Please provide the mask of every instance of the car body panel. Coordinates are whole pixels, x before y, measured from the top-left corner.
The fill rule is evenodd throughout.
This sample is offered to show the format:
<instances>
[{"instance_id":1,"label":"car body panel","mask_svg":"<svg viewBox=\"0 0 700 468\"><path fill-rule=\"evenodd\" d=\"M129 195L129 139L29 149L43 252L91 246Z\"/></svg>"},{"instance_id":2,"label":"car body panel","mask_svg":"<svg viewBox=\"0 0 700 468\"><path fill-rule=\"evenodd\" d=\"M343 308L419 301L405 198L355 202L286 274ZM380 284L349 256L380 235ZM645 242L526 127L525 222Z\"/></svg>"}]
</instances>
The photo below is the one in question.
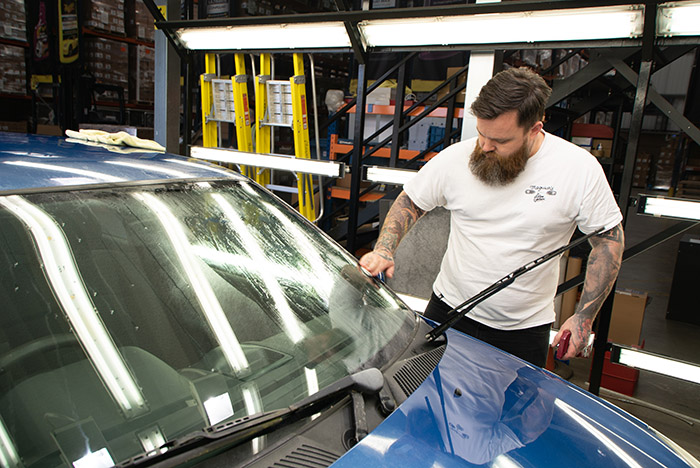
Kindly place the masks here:
<instances>
[{"instance_id":1,"label":"car body panel","mask_svg":"<svg viewBox=\"0 0 700 468\"><path fill-rule=\"evenodd\" d=\"M184 157L175 155L112 145L93 144L77 140L51 136L39 136L10 133L2 133L1 137L0 160L3 176L0 180L0 192L55 187L76 186L94 184L116 183L130 181L149 181L167 179L208 178L212 177L242 179L237 173L203 162L194 163Z\"/></svg>"},{"instance_id":2,"label":"car body panel","mask_svg":"<svg viewBox=\"0 0 700 468\"><path fill-rule=\"evenodd\" d=\"M382 423L333 465L338 468L364 466L384 467L475 466L498 466L519 467L567 465L584 467L599 466L612 467L689 466L655 435L645 424L614 406L569 384L558 377L457 331L449 330L446 335L448 343L443 357L435 370L425 382Z\"/></svg>"}]
</instances>

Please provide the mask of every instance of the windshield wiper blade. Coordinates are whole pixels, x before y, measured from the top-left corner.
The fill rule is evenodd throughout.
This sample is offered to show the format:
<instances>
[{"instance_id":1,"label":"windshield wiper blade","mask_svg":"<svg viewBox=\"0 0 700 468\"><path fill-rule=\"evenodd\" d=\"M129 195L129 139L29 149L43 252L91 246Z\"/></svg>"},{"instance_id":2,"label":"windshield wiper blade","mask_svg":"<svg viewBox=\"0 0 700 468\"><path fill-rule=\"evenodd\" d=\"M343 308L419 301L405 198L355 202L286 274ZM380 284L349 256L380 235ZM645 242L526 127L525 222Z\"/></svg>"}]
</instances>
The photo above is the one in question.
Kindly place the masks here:
<instances>
[{"instance_id":1,"label":"windshield wiper blade","mask_svg":"<svg viewBox=\"0 0 700 468\"><path fill-rule=\"evenodd\" d=\"M489 286L477 294L473 296L447 313L448 319L427 333L425 337L428 341L433 341L441 335L480 303L502 290L514 282L516 278L589 239L591 237L602 233L604 228L599 229L583 236L536 259L522 266Z\"/></svg>"},{"instance_id":2,"label":"windshield wiper blade","mask_svg":"<svg viewBox=\"0 0 700 468\"><path fill-rule=\"evenodd\" d=\"M142 467L156 465L166 466L175 465L198 458L204 450L209 455L220 450L224 450L264 434L276 428L314 414L351 391L367 394L376 394L383 388L384 380L382 372L375 368L369 368L345 377L302 400L285 408L249 416L223 424L208 427L178 439L170 441L161 447L159 453L139 455L120 463L117 467L124 468L137 466Z\"/></svg>"}]
</instances>

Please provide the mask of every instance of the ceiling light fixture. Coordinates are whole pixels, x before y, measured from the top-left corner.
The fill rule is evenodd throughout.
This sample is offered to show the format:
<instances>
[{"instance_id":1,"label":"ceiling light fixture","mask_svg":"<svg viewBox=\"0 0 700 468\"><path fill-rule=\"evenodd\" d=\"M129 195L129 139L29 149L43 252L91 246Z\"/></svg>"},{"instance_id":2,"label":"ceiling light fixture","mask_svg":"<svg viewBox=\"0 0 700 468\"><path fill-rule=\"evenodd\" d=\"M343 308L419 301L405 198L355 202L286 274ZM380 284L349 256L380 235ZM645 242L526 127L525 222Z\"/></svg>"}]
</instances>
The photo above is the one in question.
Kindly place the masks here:
<instances>
[{"instance_id":1,"label":"ceiling light fixture","mask_svg":"<svg viewBox=\"0 0 700 468\"><path fill-rule=\"evenodd\" d=\"M234 150L217 148L209 148L193 146L190 153L191 157L201 159L212 161L280 170L285 170L329 177L339 178L344 176L345 172L345 164L336 162L297 158L290 156L251 153Z\"/></svg>"},{"instance_id":2,"label":"ceiling light fixture","mask_svg":"<svg viewBox=\"0 0 700 468\"><path fill-rule=\"evenodd\" d=\"M412 178L418 171L413 170L390 168L379 166L364 166L364 175L363 179L372 182L391 184L402 185Z\"/></svg>"},{"instance_id":3,"label":"ceiling light fixture","mask_svg":"<svg viewBox=\"0 0 700 468\"><path fill-rule=\"evenodd\" d=\"M611 354L611 362L617 363L636 368L700 384L700 366L690 363L636 349L614 345Z\"/></svg>"},{"instance_id":4,"label":"ceiling light fixture","mask_svg":"<svg viewBox=\"0 0 700 468\"><path fill-rule=\"evenodd\" d=\"M659 217L681 219L696 221L700 221L700 200L695 200L646 195L643 194L639 196L638 207L638 214Z\"/></svg>"},{"instance_id":5,"label":"ceiling light fixture","mask_svg":"<svg viewBox=\"0 0 700 468\"><path fill-rule=\"evenodd\" d=\"M642 34L644 10L642 5L620 5L615 6L550 10L493 13L468 15L381 19L361 21L358 25L369 47L488 44L519 43L636 38Z\"/></svg>"},{"instance_id":6,"label":"ceiling light fixture","mask_svg":"<svg viewBox=\"0 0 700 468\"><path fill-rule=\"evenodd\" d=\"M674 2L659 5L657 13L657 36L691 36L700 35L700 1L694 0L695 1Z\"/></svg>"},{"instance_id":7,"label":"ceiling light fixture","mask_svg":"<svg viewBox=\"0 0 700 468\"><path fill-rule=\"evenodd\" d=\"M192 50L268 50L350 48L351 42L343 21L332 22L273 24L230 26L194 28L182 28L174 31L186 48Z\"/></svg>"}]
</instances>

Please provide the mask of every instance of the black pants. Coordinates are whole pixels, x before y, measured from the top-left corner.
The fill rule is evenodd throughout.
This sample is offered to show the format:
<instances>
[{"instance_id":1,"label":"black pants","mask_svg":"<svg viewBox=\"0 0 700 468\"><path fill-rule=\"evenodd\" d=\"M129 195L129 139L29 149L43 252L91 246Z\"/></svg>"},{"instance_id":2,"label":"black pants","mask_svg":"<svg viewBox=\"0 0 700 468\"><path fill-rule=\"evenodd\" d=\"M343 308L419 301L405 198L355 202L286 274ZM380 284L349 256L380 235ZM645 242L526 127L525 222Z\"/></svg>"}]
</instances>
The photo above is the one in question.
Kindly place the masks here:
<instances>
[{"instance_id":1,"label":"black pants","mask_svg":"<svg viewBox=\"0 0 700 468\"><path fill-rule=\"evenodd\" d=\"M453 327L458 330L521 358L539 367L544 367L546 363L549 343L549 334L551 323L531 328L516 330L501 330L492 328L471 319L467 316L459 320ZM433 293L424 313L426 317L439 323L443 323L447 318L447 314L452 308Z\"/></svg>"}]
</instances>

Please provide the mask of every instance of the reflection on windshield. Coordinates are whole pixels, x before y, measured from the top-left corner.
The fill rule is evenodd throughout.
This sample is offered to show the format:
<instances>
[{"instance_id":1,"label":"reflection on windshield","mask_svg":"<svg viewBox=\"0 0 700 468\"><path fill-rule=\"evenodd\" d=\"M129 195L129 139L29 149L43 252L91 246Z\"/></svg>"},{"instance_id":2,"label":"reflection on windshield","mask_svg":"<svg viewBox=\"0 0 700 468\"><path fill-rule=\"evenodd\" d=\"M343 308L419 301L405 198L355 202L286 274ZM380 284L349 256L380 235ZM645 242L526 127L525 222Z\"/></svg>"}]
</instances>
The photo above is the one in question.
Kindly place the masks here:
<instances>
[{"instance_id":1,"label":"reflection on windshield","mask_svg":"<svg viewBox=\"0 0 700 468\"><path fill-rule=\"evenodd\" d=\"M95 307L82 281L68 244L63 233L52 218L39 208L18 196L11 196L0 200L2 204L29 226L43 263L45 273L56 297L67 316L87 354L112 396L126 415L132 417L146 410L145 401L121 355L114 345L109 334L96 313Z\"/></svg>"},{"instance_id":2,"label":"reflection on windshield","mask_svg":"<svg viewBox=\"0 0 700 468\"><path fill-rule=\"evenodd\" d=\"M99 190L3 197L0 201L0 300L4 305L0 319L0 466L74 465L117 462L139 454L158 451L165 442L221 421L285 407L350 373L366 367L383 367L407 341L415 323L411 313L394 300L393 296L358 270L355 260L261 190L245 182L158 185L152 188ZM256 454L275 433L254 440L248 449Z\"/></svg>"},{"instance_id":3,"label":"reflection on windshield","mask_svg":"<svg viewBox=\"0 0 700 468\"><path fill-rule=\"evenodd\" d=\"M237 373L248 369L248 362L237 338L230 325L226 320L223 310L210 284L206 279L198 264L193 257L185 233L175 217L165 204L150 194L136 193L135 198L141 201L155 213L174 247L183 270L188 276L189 283L194 290L200 306L211 328L214 333L226 359L232 370Z\"/></svg>"}]
</instances>

